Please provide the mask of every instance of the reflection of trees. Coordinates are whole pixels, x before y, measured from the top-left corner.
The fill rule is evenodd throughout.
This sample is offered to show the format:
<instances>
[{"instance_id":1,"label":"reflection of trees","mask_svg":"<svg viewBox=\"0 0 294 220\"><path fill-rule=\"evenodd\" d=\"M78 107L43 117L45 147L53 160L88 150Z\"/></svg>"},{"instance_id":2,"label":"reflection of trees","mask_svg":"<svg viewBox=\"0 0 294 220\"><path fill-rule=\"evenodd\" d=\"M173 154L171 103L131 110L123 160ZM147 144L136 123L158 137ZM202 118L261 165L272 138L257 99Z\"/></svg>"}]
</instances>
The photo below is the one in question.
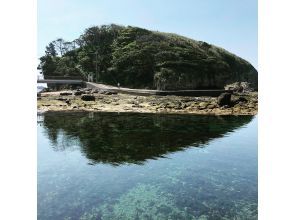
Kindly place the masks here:
<instances>
[{"instance_id":1,"label":"reflection of trees","mask_svg":"<svg viewBox=\"0 0 294 220\"><path fill-rule=\"evenodd\" d=\"M48 136L56 150L64 150L69 148L73 145L79 145L83 154L94 163L98 162L109 163L113 165L118 165L124 163L134 163L138 164L142 163L147 159L154 159L160 157L164 157L165 154L185 149L191 145L197 147L208 142L209 140L223 136L227 133L251 121L252 116L225 116L221 117L209 116L173 115L144 114L116 113L95 113L89 117L88 113L46 113L44 116L44 121L43 125Z\"/></svg>"}]
</instances>

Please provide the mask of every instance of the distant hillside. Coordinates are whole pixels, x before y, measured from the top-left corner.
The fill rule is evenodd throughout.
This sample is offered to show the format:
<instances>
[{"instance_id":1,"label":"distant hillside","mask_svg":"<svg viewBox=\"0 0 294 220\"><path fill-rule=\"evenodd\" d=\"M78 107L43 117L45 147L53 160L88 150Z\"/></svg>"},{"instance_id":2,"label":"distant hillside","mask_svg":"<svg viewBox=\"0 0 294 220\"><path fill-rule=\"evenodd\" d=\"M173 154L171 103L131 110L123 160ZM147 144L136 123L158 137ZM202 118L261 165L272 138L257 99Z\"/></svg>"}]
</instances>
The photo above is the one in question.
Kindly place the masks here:
<instances>
[{"instance_id":1,"label":"distant hillside","mask_svg":"<svg viewBox=\"0 0 294 220\"><path fill-rule=\"evenodd\" d=\"M121 86L133 88L144 88L165 90L186 89L223 88L227 84L238 81L246 81L251 83L253 87L257 88L257 71L249 62L219 47L200 41L193 40L176 34L156 32L136 27L129 26L125 27L112 24L88 28L79 38L71 42L67 42L62 39L58 39L50 43L46 48L45 55L41 57L39 66L45 77L58 75L63 76L78 75L82 76L86 79L89 74L94 75L94 80L108 84L115 85L119 82Z\"/></svg>"}]
</instances>

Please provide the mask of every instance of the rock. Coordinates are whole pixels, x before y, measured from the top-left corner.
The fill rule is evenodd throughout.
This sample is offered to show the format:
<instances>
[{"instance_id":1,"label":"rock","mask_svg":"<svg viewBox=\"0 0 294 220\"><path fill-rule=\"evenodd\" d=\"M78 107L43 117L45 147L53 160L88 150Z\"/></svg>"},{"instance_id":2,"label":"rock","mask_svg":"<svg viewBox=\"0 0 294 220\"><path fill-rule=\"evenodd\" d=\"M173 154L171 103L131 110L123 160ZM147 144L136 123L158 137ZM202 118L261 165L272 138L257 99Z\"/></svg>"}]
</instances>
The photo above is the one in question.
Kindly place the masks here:
<instances>
[{"instance_id":1,"label":"rock","mask_svg":"<svg viewBox=\"0 0 294 220\"><path fill-rule=\"evenodd\" d=\"M64 102L67 103L69 105L71 105L71 101L68 99Z\"/></svg>"},{"instance_id":2,"label":"rock","mask_svg":"<svg viewBox=\"0 0 294 220\"><path fill-rule=\"evenodd\" d=\"M208 103L204 102L202 102L200 103L198 108L201 110L206 109L208 105Z\"/></svg>"},{"instance_id":3,"label":"rock","mask_svg":"<svg viewBox=\"0 0 294 220\"><path fill-rule=\"evenodd\" d=\"M227 90L231 90L235 92L241 93L246 92L251 92L255 90L252 88L250 83L246 82L234 82L236 83L229 84L224 87L226 91Z\"/></svg>"},{"instance_id":4,"label":"rock","mask_svg":"<svg viewBox=\"0 0 294 220\"><path fill-rule=\"evenodd\" d=\"M116 95L118 93L116 92L111 91L107 91L106 90L105 95Z\"/></svg>"},{"instance_id":5,"label":"rock","mask_svg":"<svg viewBox=\"0 0 294 220\"><path fill-rule=\"evenodd\" d=\"M241 83L239 82L234 82L236 83L229 84L224 87L226 91L227 90L237 91L241 90Z\"/></svg>"},{"instance_id":6,"label":"rock","mask_svg":"<svg viewBox=\"0 0 294 220\"><path fill-rule=\"evenodd\" d=\"M79 90L75 92L74 93L75 96L79 96L83 94L86 94L84 93L86 92Z\"/></svg>"},{"instance_id":7,"label":"rock","mask_svg":"<svg viewBox=\"0 0 294 220\"><path fill-rule=\"evenodd\" d=\"M143 106L138 104L139 105L132 105L133 108L143 108Z\"/></svg>"},{"instance_id":8,"label":"rock","mask_svg":"<svg viewBox=\"0 0 294 220\"><path fill-rule=\"evenodd\" d=\"M258 104L258 99L254 97L250 99L251 102L256 104L257 102Z\"/></svg>"},{"instance_id":9,"label":"rock","mask_svg":"<svg viewBox=\"0 0 294 220\"><path fill-rule=\"evenodd\" d=\"M181 107L183 108L181 109L187 108L189 105L185 103L182 103Z\"/></svg>"},{"instance_id":10,"label":"rock","mask_svg":"<svg viewBox=\"0 0 294 220\"><path fill-rule=\"evenodd\" d=\"M65 96L72 95L72 92L60 92L61 97L62 96Z\"/></svg>"},{"instance_id":11,"label":"rock","mask_svg":"<svg viewBox=\"0 0 294 220\"><path fill-rule=\"evenodd\" d=\"M237 97L231 98L231 105L235 105L241 103L247 103L248 101L246 98L241 96L242 97Z\"/></svg>"},{"instance_id":12,"label":"rock","mask_svg":"<svg viewBox=\"0 0 294 220\"><path fill-rule=\"evenodd\" d=\"M252 103L251 102L248 106L248 108L255 108L255 105Z\"/></svg>"},{"instance_id":13,"label":"rock","mask_svg":"<svg viewBox=\"0 0 294 220\"><path fill-rule=\"evenodd\" d=\"M243 92L253 92L254 90L251 85L250 83L246 82L241 82L240 84L243 89Z\"/></svg>"},{"instance_id":14,"label":"rock","mask_svg":"<svg viewBox=\"0 0 294 220\"><path fill-rule=\"evenodd\" d=\"M102 103L107 104L109 104L113 101L109 100L103 100Z\"/></svg>"},{"instance_id":15,"label":"rock","mask_svg":"<svg viewBox=\"0 0 294 220\"><path fill-rule=\"evenodd\" d=\"M249 101L244 97L238 97L237 101L240 102L245 102L245 103Z\"/></svg>"},{"instance_id":16,"label":"rock","mask_svg":"<svg viewBox=\"0 0 294 220\"><path fill-rule=\"evenodd\" d=\"M44 92L51 92L53 90L49 88L45 88L41 91Z\"/></svg>"},{"instance_id":17,"label":"rock","mask_svg":"<svg viewBox=\"0 0 294 220\"><path fill-rule=\"evenodd\" d=\"M85 94L81 96L81 99L84 101L95 101L95 96L91 95L90 95Z\"/></svg>"},{"instance_id":18,"label":"rock","mask_svg":"<svg viewBox=\"0 0 294 220\"><path fill-rule=\"evenodd\" d=\"M177 110L183 109L182 108L181 102L167 102L167 106L165 107L170 108Z\"/></svg>"},{"instance_id":19,"label":"rock","mask_svg":"<svg viewBox=\"0 0 294 220\"><path fill-rule=\"evenodd\" d=\"M231 107L228 105L224 105L219 109L227 109Z\"/></svg>"},{"instance_id":20,"label":"rock","mask_svg":"<svg viewBox=\"0 0 294 220\"><path fill-rule=\"evenodd\" d=\"M210 104L206 107L209 109L213 109L216 108L216 105L214 104Z\"/></svg>"},{"instance_id":21,"label":"rock","mask_svg":"<svg viewBox=\"0 0 294 220\"><path fill-rule=\"evenodd\" d=\"M60 98L58 98L55 100L62 101L66 101L68 99L64 98L58 97Z\"/></svg>"},{"instance_id":22,"label":"rock","mask_svg":"<svg viewBox=\"0 0 294 220\"><path fill-rule=\"evenodd\" d=\"M229 93L222 93L217 99L217 103L219 106L223 106L227 105L230 106L231 104L231 94Z\"/></svg>"},{"instance_id":23,"label":"rock","mask_svg":"<svg viewBox=\"0 0 294 220\"><path fill-rule=\"evenodd\" d=\"M240 112L241 110L241 108L240 107L236 107L236 109L234 106L234 111L236 112Z\"/></svg>"}]
</instances>

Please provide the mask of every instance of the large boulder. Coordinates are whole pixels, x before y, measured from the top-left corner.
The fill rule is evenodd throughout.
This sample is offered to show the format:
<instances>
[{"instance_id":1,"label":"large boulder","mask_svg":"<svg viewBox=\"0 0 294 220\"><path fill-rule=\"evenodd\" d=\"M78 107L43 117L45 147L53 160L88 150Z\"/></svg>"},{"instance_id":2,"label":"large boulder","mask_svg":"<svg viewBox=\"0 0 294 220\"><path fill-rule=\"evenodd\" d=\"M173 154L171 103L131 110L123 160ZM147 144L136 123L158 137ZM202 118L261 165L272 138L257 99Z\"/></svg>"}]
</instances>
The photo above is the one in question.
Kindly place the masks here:
<instances>
[{"instance_id":1,"label":"large boulder","mask_svg":"<svg viewBox=\"0 0 294 220\"><path fill-rule=\"evenodd\" d=\"M230 106L231 104L231 94L229 93L223 93L218 97L217 102L217 104L220 106Z\"/></svg>"},{"instance_id":2,"label":"large boulder","mask_svg":"<svg viewBox=\"0 0 294 220\"><path fill-rule=\"evenodd\" d=\"M95 101L95 96L86 94L84 95L82 95L81 98L83 101Z\"/></svg>"}]
</instances>

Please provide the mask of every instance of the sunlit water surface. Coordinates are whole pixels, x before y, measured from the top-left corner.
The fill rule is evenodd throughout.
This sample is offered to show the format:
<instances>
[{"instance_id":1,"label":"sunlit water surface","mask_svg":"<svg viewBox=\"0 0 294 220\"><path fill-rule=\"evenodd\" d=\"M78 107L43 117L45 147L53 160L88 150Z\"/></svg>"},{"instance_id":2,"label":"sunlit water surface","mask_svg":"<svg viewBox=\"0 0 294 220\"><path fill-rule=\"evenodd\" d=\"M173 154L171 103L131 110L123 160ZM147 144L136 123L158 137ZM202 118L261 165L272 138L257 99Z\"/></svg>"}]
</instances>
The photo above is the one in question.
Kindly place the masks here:
<instances>
[{"instance_id":1,"label":"sunlit water surface","mask_svg":"<svg viewBox=\"0 0 294 220\"><path fill-rule=\"evenodd\" d=\"M195 116L173 115L98 113L47 113L38 116L38 219L44 220L75 219L107 219L112 220L135 219L257 219L257 118L250 116Z\"/></svg>"}]
</instances>

